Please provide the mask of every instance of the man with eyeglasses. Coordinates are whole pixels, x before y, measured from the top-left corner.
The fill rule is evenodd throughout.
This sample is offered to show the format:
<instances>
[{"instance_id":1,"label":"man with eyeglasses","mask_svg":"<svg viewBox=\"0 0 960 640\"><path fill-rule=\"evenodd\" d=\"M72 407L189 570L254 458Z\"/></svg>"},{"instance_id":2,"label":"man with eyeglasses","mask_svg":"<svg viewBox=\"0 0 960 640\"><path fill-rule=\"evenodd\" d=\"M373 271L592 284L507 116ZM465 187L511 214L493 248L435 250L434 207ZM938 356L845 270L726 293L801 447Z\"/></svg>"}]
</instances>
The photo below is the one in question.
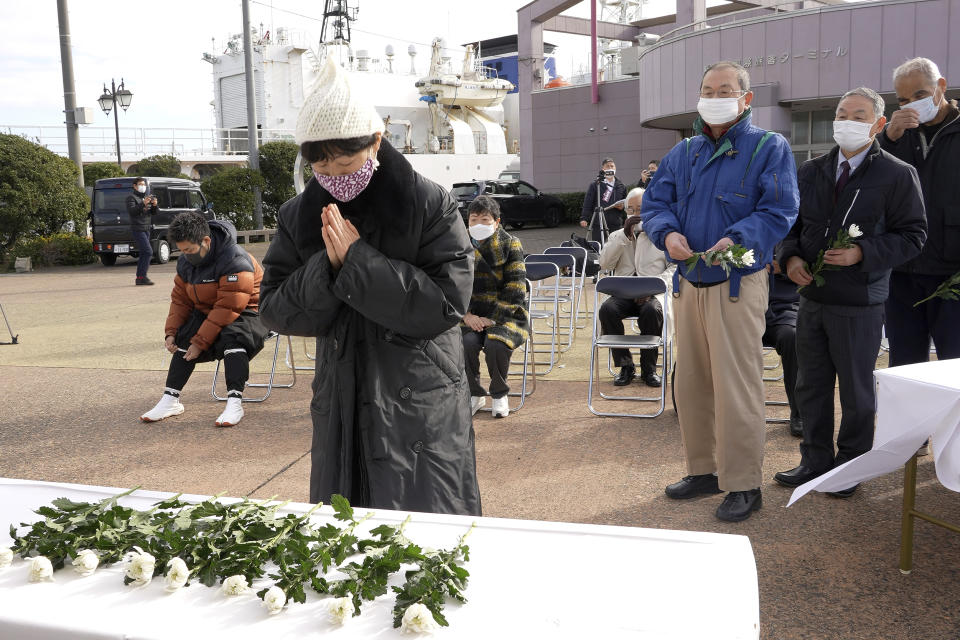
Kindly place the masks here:
<instances>
[{"instance_id":1,"label":"man with eyeglasses","mask_svg":"<svg viewBox=\"0 0 960 640\"><path fill-rule=\"evenodd\" d=\"M890 293L885 305L885 327L890 346L890 367L928 361L931 338L935 346L938 360L960 358L960 300L934 298L918 306L917 302L930 296L942 282L960 271L960 183L958 169L960 154L960 110L945 97L947 82L934 62L925 58L914 58L897 67L892 74L900 109L893 112L890 122L877 137L881 149L916 168L922 190L929 233L920 255L894 269L890 279Z\"/></svg>"},{"instance_id":2,"label":"man with eyeglasses","mask_svg":"<svg viewBox=\"0 0 960 640\"><path fill-rule=\"evenodd\" d=\"M752 126L750 104L753 98L748 72L738 63L723 61L707 67L702 79L697 108L700 116L693 125L697 136L681 141L664 157L645 194L642 211L644 229L654 244L678 264L674 282L677 347L675 395L688 472L683 479L665 488L667 496L676 500L729 491L715 515L723 521L743 521L761 506L762 463L765 432L762 339L768 298L768 282L764 266L771 261L774 247L788 232L797 216L798 198L795 166L790 146L782 136ZM752 266L726 268L698 260L689 267L685 262L700 252L725 249L737 243L755 252Z\"/></svg>"}]
</instances>

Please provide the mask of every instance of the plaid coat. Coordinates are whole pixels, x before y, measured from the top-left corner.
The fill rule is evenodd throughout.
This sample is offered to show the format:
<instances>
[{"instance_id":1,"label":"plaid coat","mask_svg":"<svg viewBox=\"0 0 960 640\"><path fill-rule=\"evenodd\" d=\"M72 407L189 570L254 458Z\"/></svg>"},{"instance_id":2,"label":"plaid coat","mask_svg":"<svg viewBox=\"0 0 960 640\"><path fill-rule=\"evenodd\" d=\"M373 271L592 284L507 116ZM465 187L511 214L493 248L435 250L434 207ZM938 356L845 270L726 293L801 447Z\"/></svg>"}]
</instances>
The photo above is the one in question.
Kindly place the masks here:
<instances>
[{"instance_id":1,"label":"plaid coat","mask_svg":"<svg viewBox=\"0 0 960 640\"><path fill-rule=\"evenodd\" d=\"M514 350L528 338L529 314L526 305L526 274L523 251L520 241L498 226L494 234L481 242L473 241L475 249L475 268L472 294L469 306L469 312L481 317L488 317L496 324L486 329L487 337L501 341Z\"/></svg>"}]
</instances>

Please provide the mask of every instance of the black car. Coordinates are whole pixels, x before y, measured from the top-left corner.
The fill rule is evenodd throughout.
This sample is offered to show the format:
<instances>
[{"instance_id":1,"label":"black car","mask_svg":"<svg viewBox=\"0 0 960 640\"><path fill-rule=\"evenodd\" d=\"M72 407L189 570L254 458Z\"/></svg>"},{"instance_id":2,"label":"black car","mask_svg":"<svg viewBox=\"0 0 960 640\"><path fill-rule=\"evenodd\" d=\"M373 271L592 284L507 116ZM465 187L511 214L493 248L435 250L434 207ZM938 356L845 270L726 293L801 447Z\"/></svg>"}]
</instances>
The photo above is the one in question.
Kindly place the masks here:
<instances>
[{"instance_id":1,"label":"black car","mask_svg":"<svg viewBox=\"0 0 960 640\"><path fill-rule=\"evenodd\" d=\"M134 177L122 177L96 180L89 215L92 230L94 249L104 266L113 266L120 255L137 256L137 249L132 235L129 216L126 209L126 199L132 192ZM147 193L158 197L158 213L153 216L150 237L155 262L162 264L167 262L176 248L170 246L166 238L166 230L173 218L183 211L199 211L209 220L216 219L212 207L201 192L199 183L190 180L174 178L146 177Z\"/></svg>"},{"instance_id":2,"label":"black car","mask_svg":"<svg viewBox=\"0 0 960 640\"><path fill-rule=\"evenodd\" d=\"M451 193L458 201L460 211L466 222L468 205L479 195L489 195L496 199L501 209L501 222L515 229L521 228L528 223L541 223L547 227L556 227L564 218L564 205L558 198L541 192L528 183L520 180L497 180L478 180L454 184Z\"/></svg>"}]
</instances>

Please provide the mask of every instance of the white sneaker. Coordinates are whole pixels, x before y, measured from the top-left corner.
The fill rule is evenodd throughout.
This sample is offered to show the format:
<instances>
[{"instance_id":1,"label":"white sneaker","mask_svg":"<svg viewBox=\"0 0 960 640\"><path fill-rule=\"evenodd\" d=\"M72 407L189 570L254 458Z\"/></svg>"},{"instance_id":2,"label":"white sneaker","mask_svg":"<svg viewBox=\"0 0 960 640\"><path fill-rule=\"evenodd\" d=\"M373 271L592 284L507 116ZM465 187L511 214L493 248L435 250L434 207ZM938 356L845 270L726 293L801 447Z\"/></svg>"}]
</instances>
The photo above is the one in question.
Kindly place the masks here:
<instances>
[{"instance_id":1,"label":"white sneaker","mask_svg":"<svg viewBox=\"0 0 960 640\"><path fill-rule=\"evenodd\" d=\"M474 415L482 408L486 405L486 396L471 396L471 414Z\"/></svg>"},{"instance_id":2,"label":"white sneaker","mask_svg":"<svg viewBox=\"0 0 960 640\"><path fill-rule=\"evenodd\" d=\"M510 411L508 399L507 395L500 398L494 398L492 401L492 413L494 418L504 418L508 416Z\"/></svg>"},{"instance_id":3,"label":"white sneaker","mask_svg":"<svg viewBox=\"0 0 960 640\"><path fill-rule=\"evenodd\" d=\"M244 416L244 411L242 407L242 402L241 398L233 397L229 397L226 402L226 408L216 420L215 425L219 427L229 427L237 425Z\"/></svg>"},{"instance_id":4,"label":"white sneaker","mask_svg":"<svg viewBox=\"0 0 960 640\"><path fill-rule=\"evenodd\" d=\"M179 415L184 412L184 407L178 397L164 393L155 407L140 417L142 422L148 423L160 421L166 418Z\"/></svg>"}]
</instances>

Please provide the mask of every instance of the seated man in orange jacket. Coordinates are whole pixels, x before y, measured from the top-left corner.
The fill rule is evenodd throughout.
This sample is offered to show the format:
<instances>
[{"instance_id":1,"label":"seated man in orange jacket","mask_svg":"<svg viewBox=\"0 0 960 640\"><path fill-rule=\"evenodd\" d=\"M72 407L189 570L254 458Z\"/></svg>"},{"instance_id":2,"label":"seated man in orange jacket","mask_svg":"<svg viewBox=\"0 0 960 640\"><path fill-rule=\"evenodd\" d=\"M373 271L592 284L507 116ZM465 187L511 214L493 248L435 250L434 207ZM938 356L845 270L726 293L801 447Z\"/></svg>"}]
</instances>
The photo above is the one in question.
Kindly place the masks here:
<instances>
[{"instance_id":1,"label":"seated man in orange jacket","mask_svg":"<svg viewBox=\"0 0 960 640\"><path fill-rule=\"evenodd\" d=\"M258 309L262 268L254 258L236 243L236 230L230 222L219 220L207 222L201 214L194 212L178 214L167 230L168 239L181 250L165 329L165 347L173 354L163 395L155 407L140 417L143 422L153 422L183 413L184 408L180 401L180 393L197 363L223 359L228 393L227 406L214 424L222 427L235 426L243 416L242 395L249 373L249 360L261 350L268 332L260 321Z\"/></svg>"}]
</instances>

